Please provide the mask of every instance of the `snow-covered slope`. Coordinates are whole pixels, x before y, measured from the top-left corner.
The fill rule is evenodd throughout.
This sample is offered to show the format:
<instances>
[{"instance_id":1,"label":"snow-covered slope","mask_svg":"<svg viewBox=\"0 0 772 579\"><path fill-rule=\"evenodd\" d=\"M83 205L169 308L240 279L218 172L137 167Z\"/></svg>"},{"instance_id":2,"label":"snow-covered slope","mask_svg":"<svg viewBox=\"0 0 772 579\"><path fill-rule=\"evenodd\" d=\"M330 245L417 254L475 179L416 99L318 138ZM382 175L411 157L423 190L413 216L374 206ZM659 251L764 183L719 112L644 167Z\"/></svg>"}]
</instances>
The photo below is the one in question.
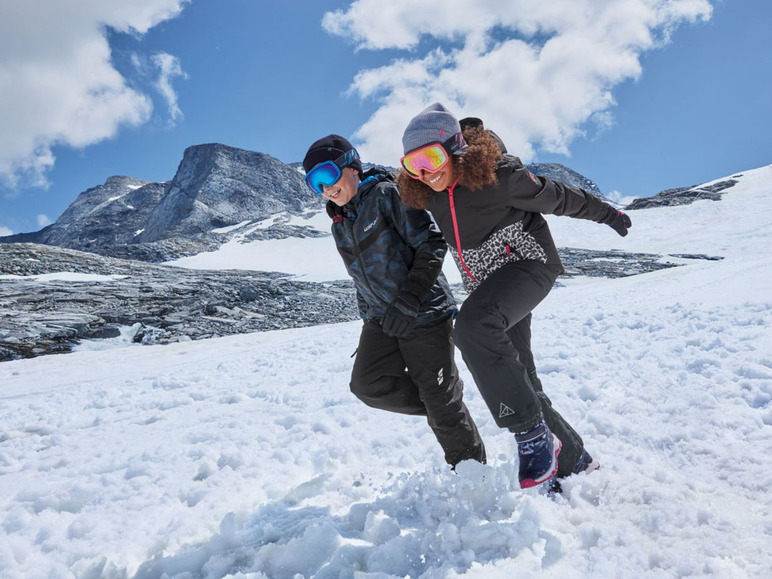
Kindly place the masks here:
<instances>
[{"instance_id":1,"label":"snow-covered slope","mask_svg":"<svg viewBox=\"0 0 772 579\"><path fill-rule=\"evenodd\" d=\"M723 255L760 250L757 246L760 239L772 237L772 219L768 211L769 195L772 188L772 164L761 168L738 173L737 184L726 192L721 201L701 200L688 205L628 211L633 221L633 228L627 238L609 237L604 230L591 223L579 220L548 216L552 232L559 246L580 247L591 249L605 249L612 246L631 251L648 251L658 253L701 253Z\"/></svg>"},{"instance_id":2,"label":"snow-covered slope","mask_svg":"<svg viewBox=\"0 0 772 579\"><path fill-rule=\"evenodd\" d=\"M319 282L348 279L345 267L336 250L330 232L330 218L326 215L321 199L319 211L305 217L278 214L264 221L242 223L229 242L225 243L216 250L167 262L165 264L195 269L237 269L263 271L276 271L290 274L299 280ZM327 233L322 237L291 237L284 239L244 240L258 230L268 228L280 220L288 225L308 228Z\"/></svg>"},{"instance_id":3,"label":"snow-covered slope","mask_svg":"<svg viewBox=\"0 0 772 579\"><path fill-rule=\"evenodd\" d=\"M511 435L496 428L460 359L468 403L486 443L490 464L461 464L458 474L449 473L425 420L375 411L356 401L347 389L359 322L169 345L79 352L0 364L0 576L12 578L56 577L403 577L675 577L760 578L772 575L772 299L768 290L772 281L772 166L749 170L721 201L633 212L631 236L621 239L605 226L563 218L550 219L558 245L670 253L702 253L725 258L621 279L576 279L554 291L534 313L534 349L541 378L556 407L571 421L602 465L600 472L568 478L558 501L516 487L515 445ZM328 237L318 255L338 259ZM272 248L288 262L298 249Z\"/></svg>"}]
</instances>

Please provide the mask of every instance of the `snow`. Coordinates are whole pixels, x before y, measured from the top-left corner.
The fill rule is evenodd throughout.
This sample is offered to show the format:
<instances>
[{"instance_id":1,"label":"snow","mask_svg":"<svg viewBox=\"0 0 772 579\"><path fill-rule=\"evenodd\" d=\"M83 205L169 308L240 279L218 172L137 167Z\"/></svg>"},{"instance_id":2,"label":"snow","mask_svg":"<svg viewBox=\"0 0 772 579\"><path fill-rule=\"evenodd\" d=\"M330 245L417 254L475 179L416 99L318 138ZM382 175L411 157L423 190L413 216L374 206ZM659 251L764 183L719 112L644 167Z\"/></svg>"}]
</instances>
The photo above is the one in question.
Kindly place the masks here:
<instances>
[{"instance_id":1,"label":"snow","mask_svg":"<svg viewBox=\"0 0 772 579\"><path fill-rule=\"evenodd\" d=\"M684 266L621 279L576 279L555 290L534 313L533 344L539 373L554 404L581 433L590 452L602 463L599 471L566 479L563 495L552 501L538 489L518 490L513 436L497 429L459 356L466 400L485 440L490 464L463 463L451 474L424 419L371 410L349 394L348 381L361 324L355 322L157 346L82 351L0 364L0 575L4 578L73 577L217 577L500 578L523 577L772 577L772 365L771 232L772 166L748 171L722 201L632 212L632 232L623 240L605 226L563 218L549 219L559 245L670 253L694 252L724 257L721 261L685 260ZM306 246L269 246L288 261ZM330 238L321 238L327 249L326 264L338 258Z\"/></svg>"},{"instance_id":2,"label":"snow","mask_svg":"<svg viewBox=\"0 0 772 579\"><path fill-rule=\"evenodd\" d=\"M282 272L299 281L320 282L348 279L348 275L342 261L337 253L331 236L317 238L294 238L253 241L244 243L236 239L227 242L214 251L178 259L166 264L193 269L235 269Z\"/></svg>"},{"instance_id":3,"label":"snow","mask_svg":"<svg viewBox=\"0 0 772 579\"><path fill-rule=\"evenodd\" d=\"M244 229L216 250L167 262L168 265L193 269L234 269L284 272L293 279L312 282L322 282L349 279L345 267L334 248L334 244L330 234L330 219L321 207L320 211L306 217L292 216L282 213L265 220L253 223L245 222L219 230L224 233L236 230ZM245 237L256 230L268 228L277 223L308 227L326 233L325 237L274 239L268 240L244 241Z\"/></svg>"}]
</instances>

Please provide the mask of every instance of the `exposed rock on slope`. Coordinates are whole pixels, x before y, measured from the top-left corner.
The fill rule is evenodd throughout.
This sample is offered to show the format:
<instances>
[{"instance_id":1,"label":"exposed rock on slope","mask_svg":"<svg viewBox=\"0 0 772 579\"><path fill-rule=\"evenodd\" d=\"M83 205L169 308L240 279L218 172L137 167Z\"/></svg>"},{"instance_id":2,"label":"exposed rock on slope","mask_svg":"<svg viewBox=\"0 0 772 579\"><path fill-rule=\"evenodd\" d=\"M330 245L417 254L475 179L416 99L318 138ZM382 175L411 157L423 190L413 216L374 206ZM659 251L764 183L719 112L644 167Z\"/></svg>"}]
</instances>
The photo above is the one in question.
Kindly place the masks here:
<instances>
[{"instance_id":1,"label":"exposed rock on slope","mask_svg":"<svg viewBox=\"0 0 772 579\"><path fill-rule=\"evenodd\" d=\"M137 325L136 341L146 344L158 344L223 335L306 326L350 320L356 318L355 297L352 285L346 282L314 283L289 281L284 275L267 272L233 271L198 271L104 257L79 251L32 244L0 244L0 361L68 351L82 339L115 337L120 327ZM67 271L42 278L38 276Z\"/></svg>"},{"instance_id":2,"label":"exposed rock on slope","mask_svg":"<svg viewBox=\"0 0 772 579\"><path fill-rule=\"evenodd\" d=\"M699 200L710 200L717 201L721 199L722 195L739 182L737 179L743 175L736 175L735 178L728 179L708 184L698 186L669 189L661 192L653 197L636 199L625 208L628 209L643 209L655 207L683 205L687 205Z\"/></svg>"}]
</instances>

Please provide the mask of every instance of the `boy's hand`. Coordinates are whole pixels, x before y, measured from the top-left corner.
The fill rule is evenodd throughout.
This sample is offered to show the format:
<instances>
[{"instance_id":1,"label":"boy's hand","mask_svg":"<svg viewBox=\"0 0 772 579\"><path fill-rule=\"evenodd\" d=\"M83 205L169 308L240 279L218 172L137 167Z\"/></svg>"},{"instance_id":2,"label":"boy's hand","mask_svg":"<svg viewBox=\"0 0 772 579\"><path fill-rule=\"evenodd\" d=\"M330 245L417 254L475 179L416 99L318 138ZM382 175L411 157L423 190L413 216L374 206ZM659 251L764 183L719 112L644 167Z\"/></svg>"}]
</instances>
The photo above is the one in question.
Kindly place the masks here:
<instances>
[{"instance_id":1,"label":"boy's hand","mask_svg":"<svg viewBox=\"0 0 772 579\"><path fill-rule=\"evenodd\" d=\"M415 325L420 303L417 297L410 292L402 291L389 306L385 313L381 324L384 333L392 337L403 337L410 333Z\"/></svg>"}]
</instances>

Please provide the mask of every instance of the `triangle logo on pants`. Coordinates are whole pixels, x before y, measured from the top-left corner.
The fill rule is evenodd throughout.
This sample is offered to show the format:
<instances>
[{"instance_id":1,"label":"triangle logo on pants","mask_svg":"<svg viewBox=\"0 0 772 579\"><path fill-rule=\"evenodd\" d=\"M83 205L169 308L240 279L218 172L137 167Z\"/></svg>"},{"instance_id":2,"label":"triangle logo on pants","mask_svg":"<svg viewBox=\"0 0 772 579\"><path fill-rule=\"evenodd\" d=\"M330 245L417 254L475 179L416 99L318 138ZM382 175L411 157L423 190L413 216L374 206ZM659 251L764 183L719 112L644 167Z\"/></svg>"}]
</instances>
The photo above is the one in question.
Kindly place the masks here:
<instances>
[{"instance_id":1,"label":"triangle logo on pants","mask_svg":"<svg viewBox=\"0 0 772 579\"><path fill-rule=\"evenodd\" d=\"M513 410L504 404L502 402L500 406L500 411L499 418L505 417L508 416L513 415L515 414Z\"/></svg>"}]
</instances>

